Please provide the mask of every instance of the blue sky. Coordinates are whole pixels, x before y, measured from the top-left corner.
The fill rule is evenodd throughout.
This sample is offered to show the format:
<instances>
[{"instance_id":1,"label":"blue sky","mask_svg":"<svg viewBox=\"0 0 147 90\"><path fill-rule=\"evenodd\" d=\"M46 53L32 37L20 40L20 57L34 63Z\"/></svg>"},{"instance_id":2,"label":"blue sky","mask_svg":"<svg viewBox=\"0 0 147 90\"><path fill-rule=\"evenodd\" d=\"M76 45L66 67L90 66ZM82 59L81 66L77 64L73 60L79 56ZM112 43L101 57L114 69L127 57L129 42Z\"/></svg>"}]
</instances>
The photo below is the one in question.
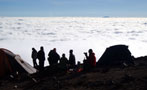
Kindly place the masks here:
<instances>
[{"instance_id":1,"label":"blue sky","mask_svg":"<svg viewBox=\"0 0 147 90\"><path fill-rule=\"evenodd\" d=\"M27 16L32 17L41 17L58 16L75 16L82 17L80 16L93 17L111 16L114 17L147 17L147 0L0 0L0 16L12 16L16 17L18 16L23 17Z\"/></svg>"}]
</instances>

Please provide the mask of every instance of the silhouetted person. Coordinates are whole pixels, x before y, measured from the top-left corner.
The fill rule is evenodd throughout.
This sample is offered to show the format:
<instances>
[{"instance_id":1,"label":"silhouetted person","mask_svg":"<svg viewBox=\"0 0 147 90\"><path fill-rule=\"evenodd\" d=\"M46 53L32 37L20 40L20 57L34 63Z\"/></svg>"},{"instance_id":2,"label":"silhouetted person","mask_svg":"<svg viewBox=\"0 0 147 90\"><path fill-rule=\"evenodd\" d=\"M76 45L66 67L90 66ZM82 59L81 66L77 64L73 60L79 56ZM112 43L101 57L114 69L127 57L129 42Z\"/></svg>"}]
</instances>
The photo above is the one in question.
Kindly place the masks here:
<instances>
[{"instance_id":1,"label":"silhouetted person","mask_svg":"<svg viewBox=\"0 0 147 90\"><path fill-rule=\"evenodd\" d=\"M37 56L39 60L39 69L42 70L44 69L44 65L45 57L44 48L42 47L40 47L40 51L38 52Z\"/></svg>"},{"instance_id":2,"label":"silhouetted person","mask_svg":"<svg viewBox=\"0 0 147 90\"><path fill-rule=\"evenodd\" d=\"M70 53L69 56L69 62L70 68L74 68L76 63L75 56L73 53L73 50L70 50L69 53Z\"/></svg>"},{"instance_id":3,"label":"silhouetted person","mask_svg":"<svg viewBox=\"0 0 147 90\"><path fill-rule=\"evenodd\" d=\"M50 66L57 64L60 59L60 57L58 53L56 52L56 48L55 48L49 52L48 57L49 55L48 59Z\"/></svg>"},{"instance_id":4,"label":"silhouetted person","mask_svg":"<svg viewBox=\"0 0 147 90\"><path fill-rule=\"evenodd\" d=\"M32 55L31 56L33 60L33 65L36 69L37 65L37 61L36 63L37 57L37 52L35 48L32 48Z\"/></svg>"},{"instance_id":5,"label":"silhouetted person","mask_svg":"<svg viewBox=\"0 0 147 90\"><path fill-rule=\"evenodd\" d=\"M65 55L66 54L62 54L62 56L60 60L60 64L59 62L60 66L60 68L64 70L67 70L68 64L68 60Z\"/></svg>"},{"instance_id":6,"label":"silhouetted person","mask_svg":"<svg viewBox=\"0 0 147 90\"><path fill-rule=\"evenodd\" d=\"M85 62L86 64L84 65L87 65L86 68L90 68L88 69L93 68L96 66L96 58L94 53L92 49L88 49L90 50L87 52L89 52L89 56L88 57L87 53L84 53L86 57L86 61Z\"/></svg>"},{"instance_id":7,"label":"silhouetted person","mask_svg":"<svg viewBox=\"0 0 147 90\"><path fill-rule=\"evenodd\" d=\"M48 61L50 66L54 65L53 64L53 50L50 50L48 54Z\"/></svg>"},{"instance_id":8,"label":"silhouetted person","mask_svg":"<svg viewBox=\"0 0 147 90\"><path fill-rule=\"evenodd\" d=\"M83 69L82 65L80 61L78 61L77 64L76 71L79 72L83 71Z\"/></svg>"}]
</instances>

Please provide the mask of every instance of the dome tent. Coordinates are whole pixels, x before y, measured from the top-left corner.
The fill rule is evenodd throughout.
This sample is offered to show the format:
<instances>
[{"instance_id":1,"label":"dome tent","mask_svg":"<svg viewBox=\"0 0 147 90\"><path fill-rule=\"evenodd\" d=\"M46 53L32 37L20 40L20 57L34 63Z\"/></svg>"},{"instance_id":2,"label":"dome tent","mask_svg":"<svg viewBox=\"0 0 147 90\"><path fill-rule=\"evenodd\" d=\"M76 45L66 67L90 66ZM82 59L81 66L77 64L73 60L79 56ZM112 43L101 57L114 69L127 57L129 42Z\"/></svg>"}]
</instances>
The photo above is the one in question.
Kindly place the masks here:
<instances>
[{"instance_id":1,"label":"dome tent","mask_svg":"<svg viewBox=\"0 0 147 90\"><path fill-rule=\"evenodd\" d=\"M6 49L0 48L0 77L1 77L17 72L22 73L22 72L30 74L32 74L36 72L36 69L34 68L29 64L22 59L21 58L19 55L17 55Z\"/></svg>"},{"instance_id":2,"label":"dome tent","mask_svg":"<svg viewBox=\"0 0 147 90\"><path fill-rule=\"evenodd\" d=\"M133 55L132 57L130 50L129 52L128 46L124 45L113 45L115 46L111 46L105 50L105 51L98 61L97 64L97 66L112 66L125 64L126 65L130 65L134 64L133 59Z\"/></svg>"}]
</instances>

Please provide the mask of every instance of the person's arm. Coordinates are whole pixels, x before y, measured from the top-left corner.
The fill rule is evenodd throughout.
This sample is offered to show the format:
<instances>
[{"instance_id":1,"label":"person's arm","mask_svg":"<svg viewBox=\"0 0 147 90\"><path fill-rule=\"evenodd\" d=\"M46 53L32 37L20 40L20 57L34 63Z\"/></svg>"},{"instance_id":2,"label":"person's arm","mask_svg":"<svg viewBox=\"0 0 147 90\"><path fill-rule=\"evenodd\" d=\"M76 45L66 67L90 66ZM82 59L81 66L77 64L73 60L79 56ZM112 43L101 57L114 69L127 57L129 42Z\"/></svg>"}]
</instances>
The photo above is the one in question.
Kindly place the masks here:
<instances>
[{"instance_id":1,"label":"person's arm","mask_svg":"<svg viewBox=\"0 0 147 90\"><path fill-rule=\"evenodd\" d=\"M86 52L83 54L87 57L85 58L88 59L88 56Z\"/></svg>"}]
</instances>

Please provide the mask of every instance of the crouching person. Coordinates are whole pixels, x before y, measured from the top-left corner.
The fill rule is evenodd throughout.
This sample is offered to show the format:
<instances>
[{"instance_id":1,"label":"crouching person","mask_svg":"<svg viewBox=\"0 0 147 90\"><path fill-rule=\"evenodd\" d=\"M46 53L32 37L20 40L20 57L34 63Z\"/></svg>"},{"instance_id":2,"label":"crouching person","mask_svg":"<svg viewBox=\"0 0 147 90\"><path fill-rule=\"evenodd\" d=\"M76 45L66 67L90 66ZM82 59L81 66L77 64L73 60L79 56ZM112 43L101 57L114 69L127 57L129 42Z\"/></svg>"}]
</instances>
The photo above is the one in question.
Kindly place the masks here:
<instances>
[{"instance_id":1,"label":"crouching person","mask_svg":"<svg viewBox=\"0 0 147 90\"><path fill-rule=\"evenodd\" d=\"M61 70L66 71L68 68L68 60L65 55L66 54L62 54L62 57L61 57L59 65Z\"/></svg>"}]
</instances>

